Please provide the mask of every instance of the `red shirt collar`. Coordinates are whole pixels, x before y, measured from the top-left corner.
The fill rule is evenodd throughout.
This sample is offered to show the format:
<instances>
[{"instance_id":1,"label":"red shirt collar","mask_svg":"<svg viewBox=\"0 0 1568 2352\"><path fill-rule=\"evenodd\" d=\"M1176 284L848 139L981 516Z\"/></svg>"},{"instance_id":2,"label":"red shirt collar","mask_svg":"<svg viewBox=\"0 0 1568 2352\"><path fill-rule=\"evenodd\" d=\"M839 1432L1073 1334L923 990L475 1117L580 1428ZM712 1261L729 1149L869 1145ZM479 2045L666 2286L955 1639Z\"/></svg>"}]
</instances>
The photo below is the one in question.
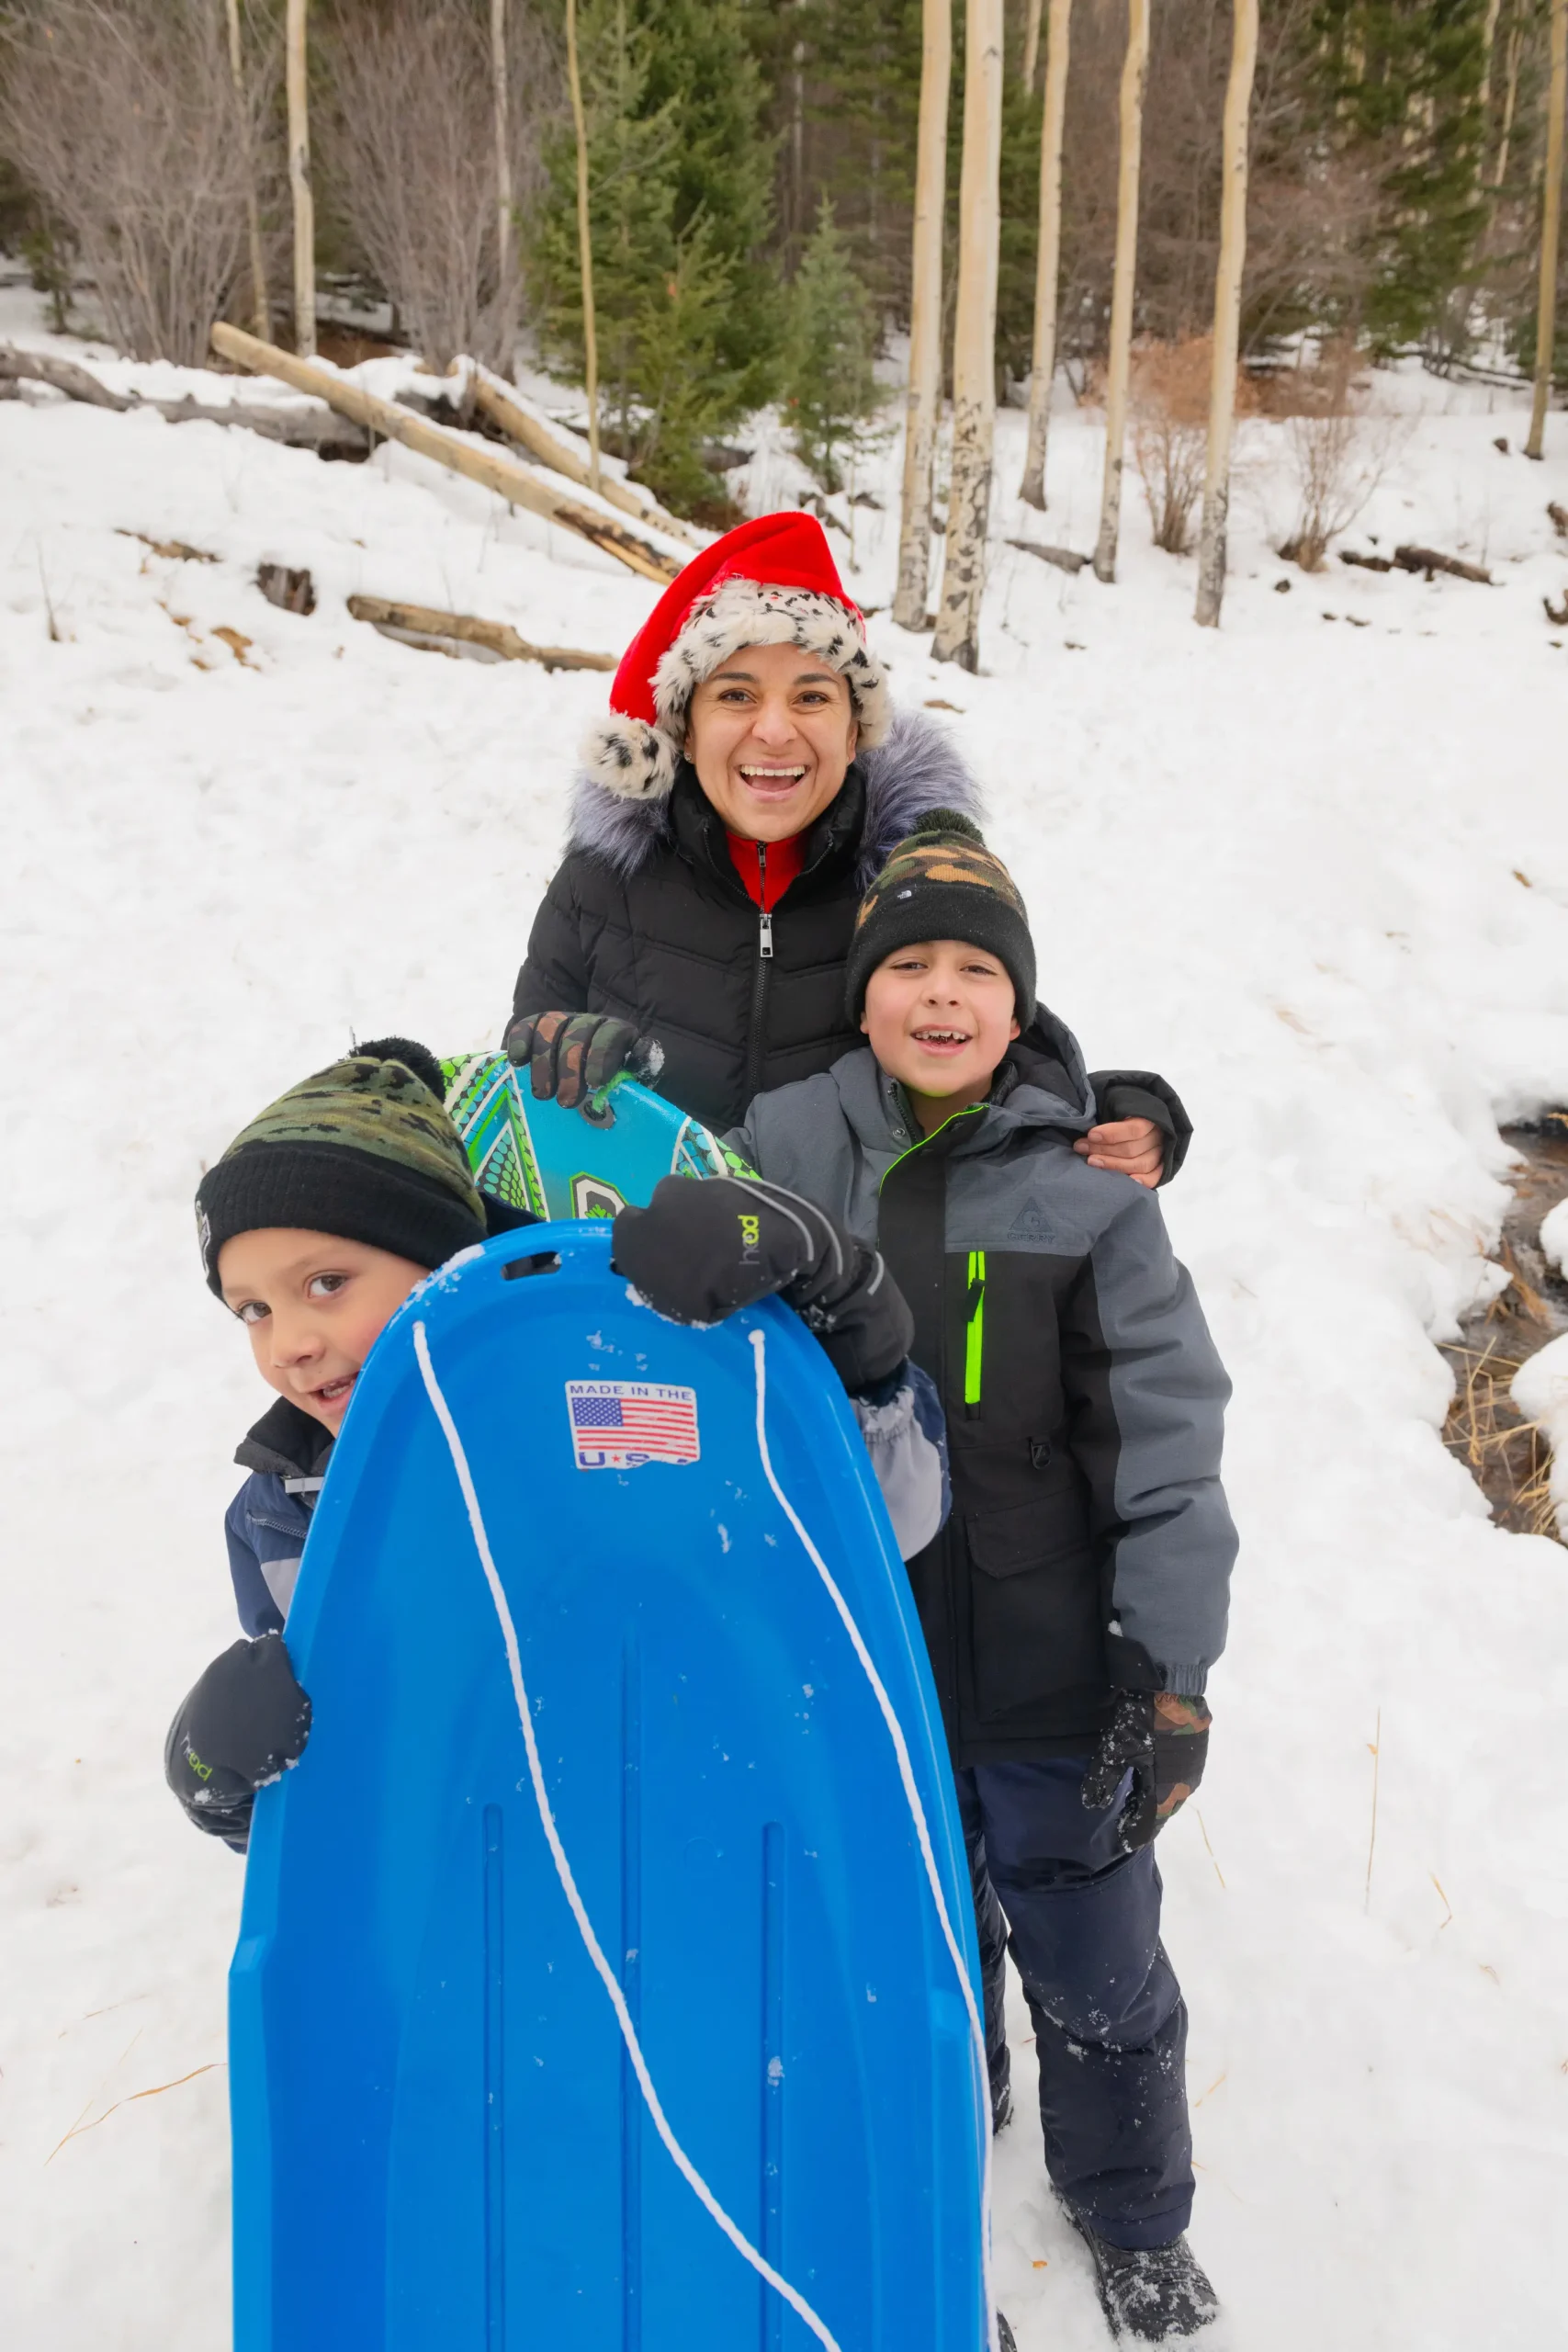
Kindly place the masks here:
<instances>
[{"instance_id":1,"label":"red shirt collar","mask_svg":"<svg viewBox=\"0 0 1568 2352\"><path fill-rule=\"evenodd\" d=\"M726 829L730 857L751 899L763 911L770 913L805 867L807 835L803 833L763 844ZM764 897L763 865L759 852L766 848Z\"/></svg>"}]
</instances>

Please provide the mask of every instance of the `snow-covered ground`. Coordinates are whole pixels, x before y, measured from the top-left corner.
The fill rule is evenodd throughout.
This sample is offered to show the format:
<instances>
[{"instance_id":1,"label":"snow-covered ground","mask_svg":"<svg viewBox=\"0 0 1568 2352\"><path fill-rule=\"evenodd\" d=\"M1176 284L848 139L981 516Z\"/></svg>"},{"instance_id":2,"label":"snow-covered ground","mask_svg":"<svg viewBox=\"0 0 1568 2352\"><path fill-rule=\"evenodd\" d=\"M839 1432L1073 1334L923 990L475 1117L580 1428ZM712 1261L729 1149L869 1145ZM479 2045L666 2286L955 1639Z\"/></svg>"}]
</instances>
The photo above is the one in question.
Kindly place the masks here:
<instances>
[{"instance_id":1,"label":"snow-covered ground","mask_svg":"<svg viewBox=\"0 0 1568 2352\"><path fill-rule=\"evenodd\" d=\"M1545 502L1568 503L1568 417L1553 416L1544 466L1517 456L1526 418L1504 394L1383 381L1413 422L1351 543L1416 539L1492 563L1500 585L1284 568L1269 549L1292 520L1283 428L1250 426L1233 516L1234 574L1220 634L1191 626L1192 564L1156 553L1131 481L1115 589L1001 548L986 605L984 677L931 666L925 643L874 623L901 698L951 709L1033 912L1043 986L1098 1061L1155 1064L1181 1085L1199 1136L1168 1210L1236 1381L1228 1470L1244 1544L1208 1781L1163 1844L1168 1942L1189 1991L1200 2196L1192 2237L1225 2297L1236 2352L1506 2352L1562 2341L1561 2270L1550 2256L1568 2176L1568 1817L1562 1726L1568 1685L1568 1557L1553 1544L1499 1532L1438 1435L1450 1383L1433 1342L1485 1288L1506 1162L1495 1120L1568 1098L1568 651L1539 605L1568 585ZM189 1201L201 1168L260 1102L359 1035L397 1027L448 1048L495 1036L537 896L558 854L573 747L605 681L416 654L346 616L355 589L510 619L527 638L620 650L654 593L584 547L399 449L336 466L238 434L39 398L0 403L1 983L9 1059L0 1228L6 1247L0 1684L0 2333L27 2352L210 2352L229 2340L223 1986L242 1873L188 1830L161 1785L160 1743L174 1701L233 1628L219 1529L234 1444L260 1401L245 1350L198 1282ZM999 2148L999 2278L1022 2352L1084 2352L1105 2342L1085 2266L1044 2194L1019 2009L1019 2114ZM1022 418L998 429L999 534L1090 544L1102 447L1097 419L1065 407L1055 426L1048 516L1013 505ZM861 471L886 509L856 512L859 591L884 605L892 585L897 448ZM253 585L260 560L310 567L321 604L310 620L276 611ZM765 438L750 471L752 505L793 498L799 477ZM30 296L0 298L0 333L42 341ZM154 553L177 539L216 562Z\"/></svg>"}]
</instances>

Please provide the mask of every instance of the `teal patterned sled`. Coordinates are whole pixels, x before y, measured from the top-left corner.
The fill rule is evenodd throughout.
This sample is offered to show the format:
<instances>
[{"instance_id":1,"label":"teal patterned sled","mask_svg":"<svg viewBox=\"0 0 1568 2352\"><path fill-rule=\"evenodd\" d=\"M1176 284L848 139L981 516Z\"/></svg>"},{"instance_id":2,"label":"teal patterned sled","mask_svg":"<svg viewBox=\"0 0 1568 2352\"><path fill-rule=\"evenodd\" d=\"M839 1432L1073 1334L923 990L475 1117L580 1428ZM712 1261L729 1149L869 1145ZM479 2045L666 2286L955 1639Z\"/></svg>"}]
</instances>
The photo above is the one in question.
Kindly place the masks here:
<instances>
[{"instance_id":1,"label":"teal patterned sled","mask_svg":"<svg viewBox=\"0 0 1568 2352\"><path fill-rule=\"evenodd\" d=\"M534 1099L525 1076L495 1051L444 1059L447 1108L459 1130L479 1188L509 1204L551 1220L615 1216L626 1204L645 1204L660 1178L671 1173L705 1178L744 1166L702 1125L633 1080L619 1079L581 1111Z\"/></svg>"}]
</instances>

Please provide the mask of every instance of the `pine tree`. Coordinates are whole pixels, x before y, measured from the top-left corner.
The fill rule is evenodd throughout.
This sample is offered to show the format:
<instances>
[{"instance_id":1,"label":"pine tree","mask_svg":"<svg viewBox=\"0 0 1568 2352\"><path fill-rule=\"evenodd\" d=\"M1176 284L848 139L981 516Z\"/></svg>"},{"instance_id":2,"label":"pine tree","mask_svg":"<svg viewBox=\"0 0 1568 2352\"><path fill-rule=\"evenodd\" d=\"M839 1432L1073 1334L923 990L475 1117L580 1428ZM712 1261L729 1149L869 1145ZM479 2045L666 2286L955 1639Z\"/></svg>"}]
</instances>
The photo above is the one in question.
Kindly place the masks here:
<instances>
[{"instance_id":1,"label":"pine tree","mask_svg":"<svg viewBox=\"0 0 1568 2352\"><path fill-rule=\"evenodd\" d=\"M866 439L866 429L882 403L874 367L878 334L870 299L852 263L849 240L837 225L830 198L820 198L817 223L791 289L789 334L785 362L785 408L794 427L794 448L826 491L841 488L840 458L855 451Z\"/></svg>"},{"instance_id":2,"label":"pine tree","mask_svg":"<svg viewBox=\"0 0 1568 2352\"><path fill-rule=\"evenodd\" d=\"M584 0L578 12L578 37L590 158L590 212L601 395L608 418L607 441L669 504L690 514L716 504L721 489L704 459L705 445L731 427L773 388L779 335L777 285L745 245L766 224L769 153L761 141L757 187L742 187L736 141L753 115L758 85L742 72L739 95L693 89L681 62L688 33L695 54L707 55L713 24L682 0L665 10L646 0ZM547 186L533 253L547 355L566 372L581 376L583 324L576 209L576 147L570 125L560 126L546 151ZM735 9L719 0L712 18L734 18Z\"/></svg>"},{"instance_id":3,"label":"pine tree","mask_svg":"<svg viewBox=\"0 0 1568 2352\"><path fill-rule=\"evenodd\" d=\"M1473 278L1478 244L1487 219L1483 187L1487 0L1322 0L1317 25L1327 122L1335 147L1360 157L1375 178L1381 198L1369 216L1363 238L1371 274L1362 322L1375 346L1389 349L1450 334L1465 306L1452 298Z\"/></svg>"}]
</instances>

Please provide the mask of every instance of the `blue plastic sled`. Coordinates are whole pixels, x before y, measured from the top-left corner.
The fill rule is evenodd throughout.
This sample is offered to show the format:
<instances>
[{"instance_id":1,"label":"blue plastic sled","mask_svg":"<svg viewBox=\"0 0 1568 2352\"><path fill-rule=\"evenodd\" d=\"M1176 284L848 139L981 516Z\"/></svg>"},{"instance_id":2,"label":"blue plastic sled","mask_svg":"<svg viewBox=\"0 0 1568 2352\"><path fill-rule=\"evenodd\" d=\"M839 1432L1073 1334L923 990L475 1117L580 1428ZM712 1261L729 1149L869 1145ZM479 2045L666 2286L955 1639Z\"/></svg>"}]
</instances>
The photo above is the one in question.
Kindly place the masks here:
<instances>
[{"instance_id":1,"label":"blue plastic sled","mask_svg":"<svg viewBox=\"0 0 1568 2352\"><path fill-rule=\"evenodd\" d=\"M237 2352L982 2352L981 2178L990 2138L987 2089L888 1725L824 1580L767 1480L757 1431L760 1365L767 1445L777 1481L838 1583L901 1726L942 1902L973 1987L976 1975L970 1894L934 1697L903 1570L853 1421L814 1343L775 1303L706 1332L671 1325L628 1297L604 1226L581 1222L514 1231L433 1277L378 1342L345 1423L310 1535L287 1634L315 1720L302 1764L258 1799L231 1995ZM469 1473L494 1592L420 1350ZM537 1788L521 1724L518 1683L535 1732Z\"/></svg>"}]
</instances>

